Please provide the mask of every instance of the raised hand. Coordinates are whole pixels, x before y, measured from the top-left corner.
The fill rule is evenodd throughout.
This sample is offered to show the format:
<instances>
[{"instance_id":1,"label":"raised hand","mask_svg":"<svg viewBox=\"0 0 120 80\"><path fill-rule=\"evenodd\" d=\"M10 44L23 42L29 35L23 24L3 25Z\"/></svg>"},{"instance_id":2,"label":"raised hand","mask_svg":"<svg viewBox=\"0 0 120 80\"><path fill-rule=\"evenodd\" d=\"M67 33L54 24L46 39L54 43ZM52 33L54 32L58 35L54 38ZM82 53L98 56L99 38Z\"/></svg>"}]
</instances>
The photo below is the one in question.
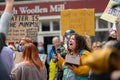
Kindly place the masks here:
<instances>
[{"instance_id":1,"label":"raised hand","mask_svg":"<svg viewBox=\"0 0 120 80\"><path fill-rule=\"evenodd\" d=\"M14 0L6 0L6 4L5 11L6 12L12 13L13 3L14 5Z\"/></svg>"}]
</instances>

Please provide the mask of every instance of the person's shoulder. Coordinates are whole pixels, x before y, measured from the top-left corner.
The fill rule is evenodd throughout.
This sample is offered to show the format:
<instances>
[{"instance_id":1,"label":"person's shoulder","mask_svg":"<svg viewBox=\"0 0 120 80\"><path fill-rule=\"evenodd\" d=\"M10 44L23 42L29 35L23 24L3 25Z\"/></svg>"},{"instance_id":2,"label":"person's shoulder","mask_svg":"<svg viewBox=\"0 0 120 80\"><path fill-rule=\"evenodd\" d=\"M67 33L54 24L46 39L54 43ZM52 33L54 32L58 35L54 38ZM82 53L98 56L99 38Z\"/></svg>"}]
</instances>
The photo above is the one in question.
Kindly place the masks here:
<instances>
[{"instance_id":1,"label":"person's shoulder","mask_svg":"<svg viewBox=\"0 0 120 80\"><path fill-rule=\"evenodd\" d=\"M23 62L19 62L21 63L15 64L15 67L19 67L24 65L24 63Z\"/></svg>"},{"instance_id":2,"label":"person's shoulder","mask_svg":"<svg viewBox=\"0 0 120 80\"><path fill-rule=\"evenodd\" d=\"M27 70L31 68L32 70L32 67L31 67L27 64L23 62L19 62L21 63L15 64L15 68L25 70Z\"/></svg>"},{"instance_id":3,"label":"person's shoulder","mask_svg":"<svg viewBox=\"0 0 120 80\"><path fill-rule=\"evenodd\" d=\"M5 51L12 52L13 52L12 49L6 46L4 46L2 50L3 51L4 51L7 52Z\"/></svg>"},{"instance_id":4,"label":"person's shoulder","mask_svg":"<svg viewBox=\"0 0 120 80\"><path fill-rule=\"evenodd\" d=\"M1 19L0 20L4 20L3 21L7 20L7 21L11 20L12 16L12 14L8 12L3 12L2 16L1 14Z\"/></svg>"},{"instance_id":5,"label":"person's shoulder","mask_svg":"<svg viewBox=\"0 0 120 80\"><path fill-rule=\"evenodd\" d=\"M23 62L22 62L15 64L15 65L13 69L13 71L16 70L20 70L23 65Z\"/></svg>"},{"instance_id":6,"label":"person's shoulder","mask_svg":"<svg viewBox=\"0 0 120 80\"><path fill-rule=\"evenodd\" d=\"M4 46L3 49L6 49L11 50L10 47L6 46Z\"/></svg>"}]
</instances>

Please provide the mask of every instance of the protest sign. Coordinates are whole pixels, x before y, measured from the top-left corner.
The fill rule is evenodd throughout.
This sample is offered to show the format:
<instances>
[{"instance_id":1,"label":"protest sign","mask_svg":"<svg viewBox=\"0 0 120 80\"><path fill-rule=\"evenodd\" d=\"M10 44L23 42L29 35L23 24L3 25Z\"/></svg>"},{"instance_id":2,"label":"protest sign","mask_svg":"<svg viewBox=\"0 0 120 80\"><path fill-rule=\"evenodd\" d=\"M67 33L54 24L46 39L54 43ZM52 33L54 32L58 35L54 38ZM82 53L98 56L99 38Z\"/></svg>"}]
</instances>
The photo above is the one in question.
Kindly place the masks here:
<instances>
[{"instance_id":1,"label":"protest sign","mask_svg":"<svg viewBox=\"0 0 120 80\"><path fill-rule=\"evenodd\" d=\"M78 34L83 35L87 35L94 36L95 34L94 19L94 9L72 9L70 10L62 10L61 13L61 35L63 36L66 30L71 29L78 33Z\"/></svg>"},{"instance_id":2,"label":"protest sign","mask_svg":"<svg viewBox=\"0 0 120 80\"><path fill-rule=\"evenodd\" d=\"M120 8L119 7L115 8L112 8L112 6L120 2L120 0L110 0L104 12L101 17L101 19L108 21L112 23L115 23L116 19L118 18L116 17L120 17Z\"/></svg>"},{"instance_id":3,"label":"protest sign","mask_svg":"<svg viewBox=\"0 0 120 80\"><path fill-rule=\"evenodd\" d=\"M8 42L13 41L18 42L21 38L25 37L29 37L30 38L34 41L38 40L37 39L38 28L39 18L37 15L21 15L17 16L13 16L11 22L10 23L10 27L8 33L7 40Z\"/></svg>"}]
</instances>

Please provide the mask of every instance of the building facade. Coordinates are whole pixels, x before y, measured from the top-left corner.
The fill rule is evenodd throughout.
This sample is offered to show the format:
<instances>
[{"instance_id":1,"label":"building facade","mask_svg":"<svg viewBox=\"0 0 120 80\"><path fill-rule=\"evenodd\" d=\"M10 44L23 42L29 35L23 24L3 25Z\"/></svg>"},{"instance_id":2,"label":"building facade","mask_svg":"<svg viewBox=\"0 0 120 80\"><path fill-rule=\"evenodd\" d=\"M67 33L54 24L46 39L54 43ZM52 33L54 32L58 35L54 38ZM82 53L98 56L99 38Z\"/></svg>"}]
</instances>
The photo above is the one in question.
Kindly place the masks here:
<instances>
[{"instance_id":1,"label":"building facade","mask_svg":"<svg viewBox=\"0 0 120 80\"><path fill-rule=\"evenodd\" d=\"M13 10L13 14L17 16L20 15L24 16L33 15L38 15L39 17L39 26L37 36L37 40L35 41L39 42L41 41L45 43L45 47L49 52L49 47L51 46L52 42L52 38L55 36L60 36L61 38L60 31L60 11L63 10L68 9L72 9L89 8L94 8L95 10L95 26L96 36L91 37L93 41L105 41L107 39L108 33L109 28L111 28L112 24L108 22L101 19L100 18L109 1L110 0L42 0L40 1L31 1L15 2L15 4ZM0 5L0 14L2 14L4 7L4 6L2 2Z\"/></svg>"}]
</instances>

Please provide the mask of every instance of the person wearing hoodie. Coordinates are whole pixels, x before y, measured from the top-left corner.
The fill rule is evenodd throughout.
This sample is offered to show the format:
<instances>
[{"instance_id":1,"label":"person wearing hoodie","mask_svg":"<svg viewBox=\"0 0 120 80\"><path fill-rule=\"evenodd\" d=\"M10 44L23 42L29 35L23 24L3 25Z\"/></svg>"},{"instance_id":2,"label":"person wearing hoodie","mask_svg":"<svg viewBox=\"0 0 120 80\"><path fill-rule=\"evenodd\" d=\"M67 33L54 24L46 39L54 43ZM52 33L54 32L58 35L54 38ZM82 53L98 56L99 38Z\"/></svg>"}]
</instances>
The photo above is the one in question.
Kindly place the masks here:
<instances>
[{"instance_id":1,"label":"person wearing hoodie","mask_svg":"<svg viewBox=\"0 0 120 80\"><path fill-rule=\"evenodd\" d=\"M1 14L0 23L0 66L1 64L0 69L0 73L2 73L0 76L0 80L9 80L9 75L14 65L13 52L8 46L7 48L6 41L5 43L6 39L9 26L9 23L12 17L12 10L14 2L14 0L6 0L6 3L4 11L2 15Z\"/></svg>"}]
</instances>

